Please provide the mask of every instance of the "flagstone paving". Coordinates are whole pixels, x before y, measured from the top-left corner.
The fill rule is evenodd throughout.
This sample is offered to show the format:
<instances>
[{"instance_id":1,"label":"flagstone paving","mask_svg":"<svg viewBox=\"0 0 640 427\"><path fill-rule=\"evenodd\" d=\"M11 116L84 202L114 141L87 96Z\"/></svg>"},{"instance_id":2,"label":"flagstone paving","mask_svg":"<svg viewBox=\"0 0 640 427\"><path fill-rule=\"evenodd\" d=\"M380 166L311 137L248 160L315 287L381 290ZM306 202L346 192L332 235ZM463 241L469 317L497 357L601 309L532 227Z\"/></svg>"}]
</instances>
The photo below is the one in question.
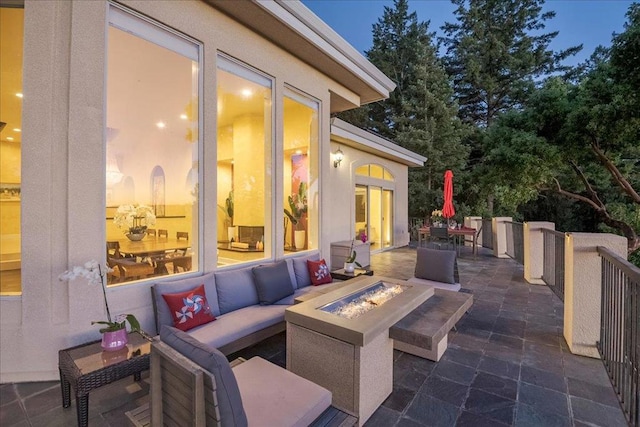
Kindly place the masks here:
<instances>
[{"instance_id":1,"label":"flagstone paving","mask_svg":"<svg viewBox=\"0 0 640 427\"><path fill-rule=\"evenodd\" d=\"M523 267L510 259L496 259L487 250L481 250L477 260L465 249L459 260L460 280L464 291L474 294L474 305L449 335L449 347L440 362L433 362L398 351L394 352L394 375L393 392L367 422L365 426L545 426L626 426L626 422L601 361L571 354L563 337L563 304L546 286L530 285L523 280ZM39 383L0 384L0 426L60 426L75 425L75 401L69 409L62 409L59 382L52 381ZM90 426L130 426L124 413L148 400L148 375L143 375L143 381L135 384L129 379L122 380L92 392L90 398ZM411 277L416 257L414 248L406 247L371 256L371 263L375 274L404 279ZM259 355L281 366L285 365L285 337L283 333L234 355L247 358Z\"/></svg>"}]
</instances>

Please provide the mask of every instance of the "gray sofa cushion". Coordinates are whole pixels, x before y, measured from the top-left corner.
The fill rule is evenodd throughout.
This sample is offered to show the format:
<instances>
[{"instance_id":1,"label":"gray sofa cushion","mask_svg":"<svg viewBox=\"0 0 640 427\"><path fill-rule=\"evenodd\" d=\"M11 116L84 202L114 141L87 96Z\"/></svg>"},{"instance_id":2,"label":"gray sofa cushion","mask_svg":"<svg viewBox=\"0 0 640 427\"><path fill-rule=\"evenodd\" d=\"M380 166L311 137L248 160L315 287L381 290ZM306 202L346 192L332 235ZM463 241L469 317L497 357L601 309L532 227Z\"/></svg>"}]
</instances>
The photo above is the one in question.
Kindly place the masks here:
<instances>
[{"instance_id":1,"label":"gray sofa cushion","mask_svg":"<svg viewBox=\"0 0 640 427\"><path fill-rule=\"evenodd\" d=\"M252 268L248 267L242 269L215 273L215 279L218 295L218 299L221 315L244 307L259 304L258 294L254 284Z\"/></svg>"},{"instance_id":2,"label":"gray sofa cushion","mask_svg":"<svg viewBox=\"0 0 640 427\"><path fill-rule=\"evenodd\" d=\"M308 286L312 285L307 265L307 260L318 261L320 260L320 255L317 253L312 255L295 258L293 260L293 264L296 281L298 289Z\"/></svg>"},{"instance_id":3,"label":"gray sofa cushion","mask_svg":"<svg viewBox=\"0 0 640 427\"><path fill-rule=\"evenodd\" d=\"M173 318L170 310L162 295L182 292L193 289L201 284L205 285L205 294L211 311L216 318L221 314L218 302L218 296L215 282L214 273L209 273L202 276L183 279L176 281L159 282L154 284L151 288L156 325L156 332L159 333L162 325L173 326Z\"/></svg>"},{"instance_id":4,"label":"gray sofa cushion","mask_svg":"<svg viewBox=\"0 0 640 427\"><path fill-rule=\"evenodd\" d=\"M219 348L246 336L284 321L285 309L288 307L284 305L271 305L265 306L253 305L248 307L242 308L225 314L219 317L213 322L189 330L188 334L200 341L212 347Z\"/></svg>"},{"instance_id":5,"label":"gray sofa cushion","mask_svg":"<svg viewBox=\"0 0 640 427\"><path fill-rule=\"evenodd\" d=\"M417 248L417 257L414 276L418 278L423 279L446 283L455 283L454 273L455 273L456 251L439 250L424 248Z\"/></svg>"},{"instance_id":6,"label":"gray sofa cushion","mask_svg":"<svg viewBox=\"0 0 640 427\"><path fill-rule=\"evenodd\" d=\"M283 298L294 293L294 289L289 274L286 261L283 260L272 264L257 266L253 268L254 281L259 299L261 305L270 305Z\"/></svg>"},{"instance_id":7,"label":"gray sofa cushion","mask_svg":"<svg viewBox=\"0 0 640 427\"><path fill-rule=\"evenodd\" d=\"M241 426L247 426L248 423L237 381L226 357L216 349L206 345L187 334L173 327L163 326L160 333L160 337L162 341L215 376L217 391L217 396L221 419L230 421L228 425Z\"/></svg>"}]
</instances>

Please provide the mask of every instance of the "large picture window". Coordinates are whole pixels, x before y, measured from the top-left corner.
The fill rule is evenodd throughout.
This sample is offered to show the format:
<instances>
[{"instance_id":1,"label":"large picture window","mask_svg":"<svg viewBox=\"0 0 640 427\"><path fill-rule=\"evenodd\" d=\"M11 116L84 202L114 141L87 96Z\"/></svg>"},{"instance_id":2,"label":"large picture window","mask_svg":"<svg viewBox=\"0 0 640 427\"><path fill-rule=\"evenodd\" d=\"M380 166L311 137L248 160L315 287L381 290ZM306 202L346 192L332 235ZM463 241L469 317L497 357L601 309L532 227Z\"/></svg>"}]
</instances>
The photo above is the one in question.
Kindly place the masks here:
<instances>
[{"instance_id":1,"label":"large picture window","mask_svg":"<svg viewBox=\"0 0 640 427\"><path fill-rule=\"evenodd\" d=\"M111 6L109 16L106 85L107 112L106 117L106 237L107 261L114 270L109 279L110 284L198 270L199 211L198 192L200 139L199 135L200 47L197 43L145 18L130 14L115 6Z\"/></svg>"},{"instance_id":2,"label":"large picture window","mask_svg":"<svg viewBox=\"0 0 640 427\"><path fill-rule=\"evenodd\" d=\"M317 158L319 133L318 118L319 103L293 90L287 90L284 99L283 130L283 195L285 216L284 221L284 244L285 252L299 251L318 248L318 165Z\"/></svg>"},{"instance_id":3,"label":"large picture window","mask_svg":"<svg viewBox=\"0 0 640 427\"><path fill-rule=\"evenodd\" d=\"M218 265L236 264L271 257L273 239L271 223L272 199L272 79L227 57L219 56L217 75L217 194L218 216L217 232L218 238Z\"/></svg>"},{"instance_id":4,"label":"large picture window","mask_svg":"<svg viewBox=\"0 0 640 427\"><path fill-rule=\"evenodd\" d=\"M0 295L21 295L21 187L22 99L23 40L24 26L24 10L22 2L12 2L7 5L0 2L0 110L2 114L0 124Z\"/></svg>"}]
</instances>

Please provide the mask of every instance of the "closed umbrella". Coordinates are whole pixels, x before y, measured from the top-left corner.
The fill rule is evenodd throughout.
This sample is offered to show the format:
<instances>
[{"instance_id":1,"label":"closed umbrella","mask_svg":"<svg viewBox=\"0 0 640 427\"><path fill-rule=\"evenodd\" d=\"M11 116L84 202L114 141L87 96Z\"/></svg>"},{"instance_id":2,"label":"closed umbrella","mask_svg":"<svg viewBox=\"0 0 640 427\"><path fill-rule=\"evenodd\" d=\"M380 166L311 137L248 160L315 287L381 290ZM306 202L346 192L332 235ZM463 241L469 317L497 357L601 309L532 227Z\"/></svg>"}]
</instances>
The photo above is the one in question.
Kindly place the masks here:
<instances>
[{"instance_id":1,"label":"closed umbrella","mask_svg":"<svg viewBox=\"0 0 640 427\"><path fill-rule=\"evenodd\" d=\"M449 219L455 215L455 209L453 205L453 174L451 170L447 170L444 175L444 205L442 210L442 214L445 218Z\"/></svg>"}]
</instances>

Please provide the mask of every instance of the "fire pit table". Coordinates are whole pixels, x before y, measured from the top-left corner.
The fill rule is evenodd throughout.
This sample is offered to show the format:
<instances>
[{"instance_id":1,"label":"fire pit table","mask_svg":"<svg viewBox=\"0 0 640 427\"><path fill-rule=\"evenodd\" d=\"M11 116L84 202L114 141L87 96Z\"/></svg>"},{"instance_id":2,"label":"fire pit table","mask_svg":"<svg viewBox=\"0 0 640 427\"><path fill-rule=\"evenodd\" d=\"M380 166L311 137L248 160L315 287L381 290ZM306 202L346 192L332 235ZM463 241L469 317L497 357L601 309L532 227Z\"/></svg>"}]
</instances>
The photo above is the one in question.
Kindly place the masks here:
<instances>
[{"instance_id":1,"label":"fire pit table","mask_svg":"<svg viewBox=\"0 0 640 427\"><path fill-rule=\"evenodd\" d=\"M287 308L284 315L287 325L287 369L330 390L333 396L332 405L357 417L361 426L391 393L393 377L393 340L389 338L389 328L433 295L435 290L430 286L416 285L400 280L375 276L359 276L340 288Z\"/></svg>"}]
</instances>

